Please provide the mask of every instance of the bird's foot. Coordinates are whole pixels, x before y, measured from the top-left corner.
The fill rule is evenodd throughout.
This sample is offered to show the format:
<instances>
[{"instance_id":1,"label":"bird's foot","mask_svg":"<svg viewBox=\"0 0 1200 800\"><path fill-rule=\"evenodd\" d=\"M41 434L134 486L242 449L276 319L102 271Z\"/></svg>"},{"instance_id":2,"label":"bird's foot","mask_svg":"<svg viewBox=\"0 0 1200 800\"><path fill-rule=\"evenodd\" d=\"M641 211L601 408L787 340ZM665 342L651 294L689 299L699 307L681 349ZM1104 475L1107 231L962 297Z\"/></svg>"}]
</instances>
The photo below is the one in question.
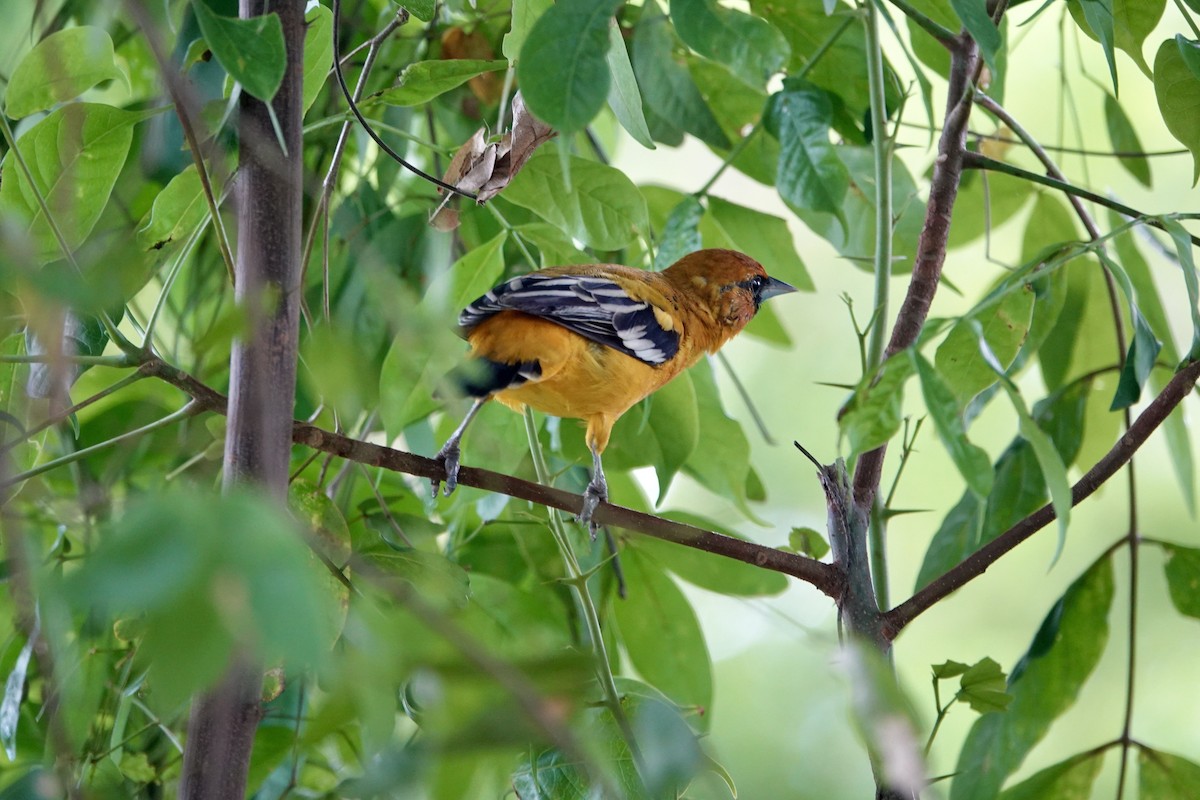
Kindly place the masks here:
<instances>
[{"instance_id":1,"label":"bird's foot","mask_svg":"<svg viewBox=\"0 0 1200 800\"><path fill-rule=\"evenodd\" d=\"M586 525L592 540L594 541L600 528L599 524L592 519L594 511L601 502L608 502L608 488L602 472L597 472L593 476L584 493L584 499L582 507L577 519L579 523Z\"/></svg>"},{"instance_id":2,"label":"bird's foot","mask_svg":"<svg viewBox=\"0 0 1200 800\"><path fill-rule=\"evenodd\" d=\"M452 440L446 443L436 455L434 460L442 464L445 472L445 481L444 495L449 496L457 486L461 452L457 443ZM431 479L432 497L437 498L441 480L435 477Z\"/></svg>"}]
</instances>

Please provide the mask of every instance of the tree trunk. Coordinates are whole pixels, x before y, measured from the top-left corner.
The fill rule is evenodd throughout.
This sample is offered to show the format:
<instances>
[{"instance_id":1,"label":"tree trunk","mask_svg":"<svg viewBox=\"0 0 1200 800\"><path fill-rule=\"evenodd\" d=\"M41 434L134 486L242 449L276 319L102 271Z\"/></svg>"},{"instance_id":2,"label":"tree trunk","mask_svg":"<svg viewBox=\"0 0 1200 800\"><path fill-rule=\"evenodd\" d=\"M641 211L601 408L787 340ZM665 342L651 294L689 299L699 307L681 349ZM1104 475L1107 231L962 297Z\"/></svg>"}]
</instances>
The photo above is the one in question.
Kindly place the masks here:
<instances>
[{"instance_id":1,"label":"tree trunk","mask_svg":"<svg viewBox=\"0 0 1200 800\"><path fill-rule=\"evenodd\" d=\"M304 2L300 0L267 0L265 11L280 14L287 51L287 69L273 105L287 152L281 148L265 104L242 92L239 119L240 155L237 181L238 241L235 274L237 300L251 321L247 338L234 343L231 356L228 428L224 456L224 486L227 491L240 484L257 486L283 503L286 496L297 357L301 262L302 159L301 145ZM218 686L195 700L189 722L180 795L183 800L243 800L254 735L259 720L262 668L245 653L238 653ZM240 0L243 19L263 12L262 0Z\"/></svg>"}]
</instances>

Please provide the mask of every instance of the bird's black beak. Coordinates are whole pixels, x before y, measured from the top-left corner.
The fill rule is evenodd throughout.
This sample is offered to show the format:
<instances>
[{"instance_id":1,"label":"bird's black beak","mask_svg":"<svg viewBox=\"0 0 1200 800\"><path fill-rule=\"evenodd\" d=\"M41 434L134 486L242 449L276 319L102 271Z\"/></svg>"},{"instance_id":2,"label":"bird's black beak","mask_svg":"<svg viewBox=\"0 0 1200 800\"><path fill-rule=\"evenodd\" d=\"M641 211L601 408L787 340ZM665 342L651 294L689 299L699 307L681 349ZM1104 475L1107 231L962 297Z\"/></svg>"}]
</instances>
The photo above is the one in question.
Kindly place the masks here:
<instances>
[{"instance_id":1,"label":"bird's black beak","mask_svg":"<svg viewBox=\"0 0 1200 800\"><path fill-rule=\"evenodd\" d=\"M758 296L760 302L775 296L781 295L797 291L796 288L787 283L772 277L768 277Z\"/></svg>"}]
</instances>

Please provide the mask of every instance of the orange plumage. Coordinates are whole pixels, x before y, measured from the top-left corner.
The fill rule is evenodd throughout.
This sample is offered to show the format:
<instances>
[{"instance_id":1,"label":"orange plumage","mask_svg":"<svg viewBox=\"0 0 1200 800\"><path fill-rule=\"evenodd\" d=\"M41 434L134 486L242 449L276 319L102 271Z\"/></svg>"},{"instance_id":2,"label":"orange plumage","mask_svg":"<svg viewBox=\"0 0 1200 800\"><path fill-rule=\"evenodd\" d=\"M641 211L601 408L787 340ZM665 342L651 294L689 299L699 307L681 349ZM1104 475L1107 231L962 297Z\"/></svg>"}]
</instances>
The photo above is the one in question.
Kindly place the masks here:
<instances>
[{"instance_id":1,"label":"orange plumage","mask_svg":"<svg viewBox=\"0 0 1200 800\"><path fill-rule=\"evenodd\" d=\"M520 412L526 405L555 416L586 420L588 444L594 456L593 473L580 519L590 524L591 511L608 496L600 460L616 420L634 404L660 388L706 353L713 353L747 325L764 299L795 289L768 276L760 264L744 254L728 250L702 250L686 256L660 273L607 264L554 267L510 280L472 303L459 318L475 364L483 367L483 376L461 381L466 391L478 397L475 407L438 455L447 468L447 495L456 483L459 438L477 409L491 397Z\"/></svg>"}]
</instances>

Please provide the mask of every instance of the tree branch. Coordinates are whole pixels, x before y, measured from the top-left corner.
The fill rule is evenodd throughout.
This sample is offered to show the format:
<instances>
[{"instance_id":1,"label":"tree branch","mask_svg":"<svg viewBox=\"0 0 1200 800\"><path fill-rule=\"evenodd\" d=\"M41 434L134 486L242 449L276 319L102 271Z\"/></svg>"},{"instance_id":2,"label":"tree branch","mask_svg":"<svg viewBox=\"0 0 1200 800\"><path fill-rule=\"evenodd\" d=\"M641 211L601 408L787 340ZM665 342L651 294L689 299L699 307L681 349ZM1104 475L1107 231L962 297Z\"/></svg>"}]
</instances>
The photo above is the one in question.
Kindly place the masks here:
<instances>
[{"instance_id":1,"label":"tree branch","mask_svg":"<svg viewBox=\"0 0 1200 800\"><path fill-rule=\"evenodd\" d=\"M899 605L885 614L885 633L891 640L916 617L945 597L986 571L995 561L1056 518L1052 505L1048 503L1023 519ZM1130 460L1133 455L1189 393L1200 377L1200 360L1183 366L1115 444L1072 488L1072 506L1077 505L1092 494Z\"/></svg>"},{"instance_id":2,"label":"tree branch","mask_svg":"<svg viewBox=\"0 0 1200 800\"><path fill-rule=\"evenodd\" d=\"M957 196L966 150L966 134L972 103L973 87L982 65L975 42L964 36L959 47L951 48L951 65L946 116L935 162L924 225L918 241L917 254L906 295L898 313L885 354L885 358L903 350L915 342L924 324L938 286L945 257L953 207ZM861 509L869 509L878 490L886 448L886 444L863 455L859 460L854 475L854 501ZM884 320L876 319L873 324L884 324Z\"/></svg>"},{"instance_id":3,"label":"tree branch","mask_svg":"<svg viewBox=\"0 0 1200 800\"><path fill-rule=\"evenodd\" d=\"M832 598L840 598L843 582L840 571L820 561L608 503L601 503L594 515L596 521L792 576L810 584ZM444 478L444 470L440 462L400 450L355 439L297 420L292 423L292 441L351 461L427 479ZM583 496L489 470L462 466L458 483L577 514L582 506ZM226 397L187 373L156 358L145 365L146 372L171 384L191 395L201 409L221 414L227 414Z\"/></svg>"}]
</instances>

